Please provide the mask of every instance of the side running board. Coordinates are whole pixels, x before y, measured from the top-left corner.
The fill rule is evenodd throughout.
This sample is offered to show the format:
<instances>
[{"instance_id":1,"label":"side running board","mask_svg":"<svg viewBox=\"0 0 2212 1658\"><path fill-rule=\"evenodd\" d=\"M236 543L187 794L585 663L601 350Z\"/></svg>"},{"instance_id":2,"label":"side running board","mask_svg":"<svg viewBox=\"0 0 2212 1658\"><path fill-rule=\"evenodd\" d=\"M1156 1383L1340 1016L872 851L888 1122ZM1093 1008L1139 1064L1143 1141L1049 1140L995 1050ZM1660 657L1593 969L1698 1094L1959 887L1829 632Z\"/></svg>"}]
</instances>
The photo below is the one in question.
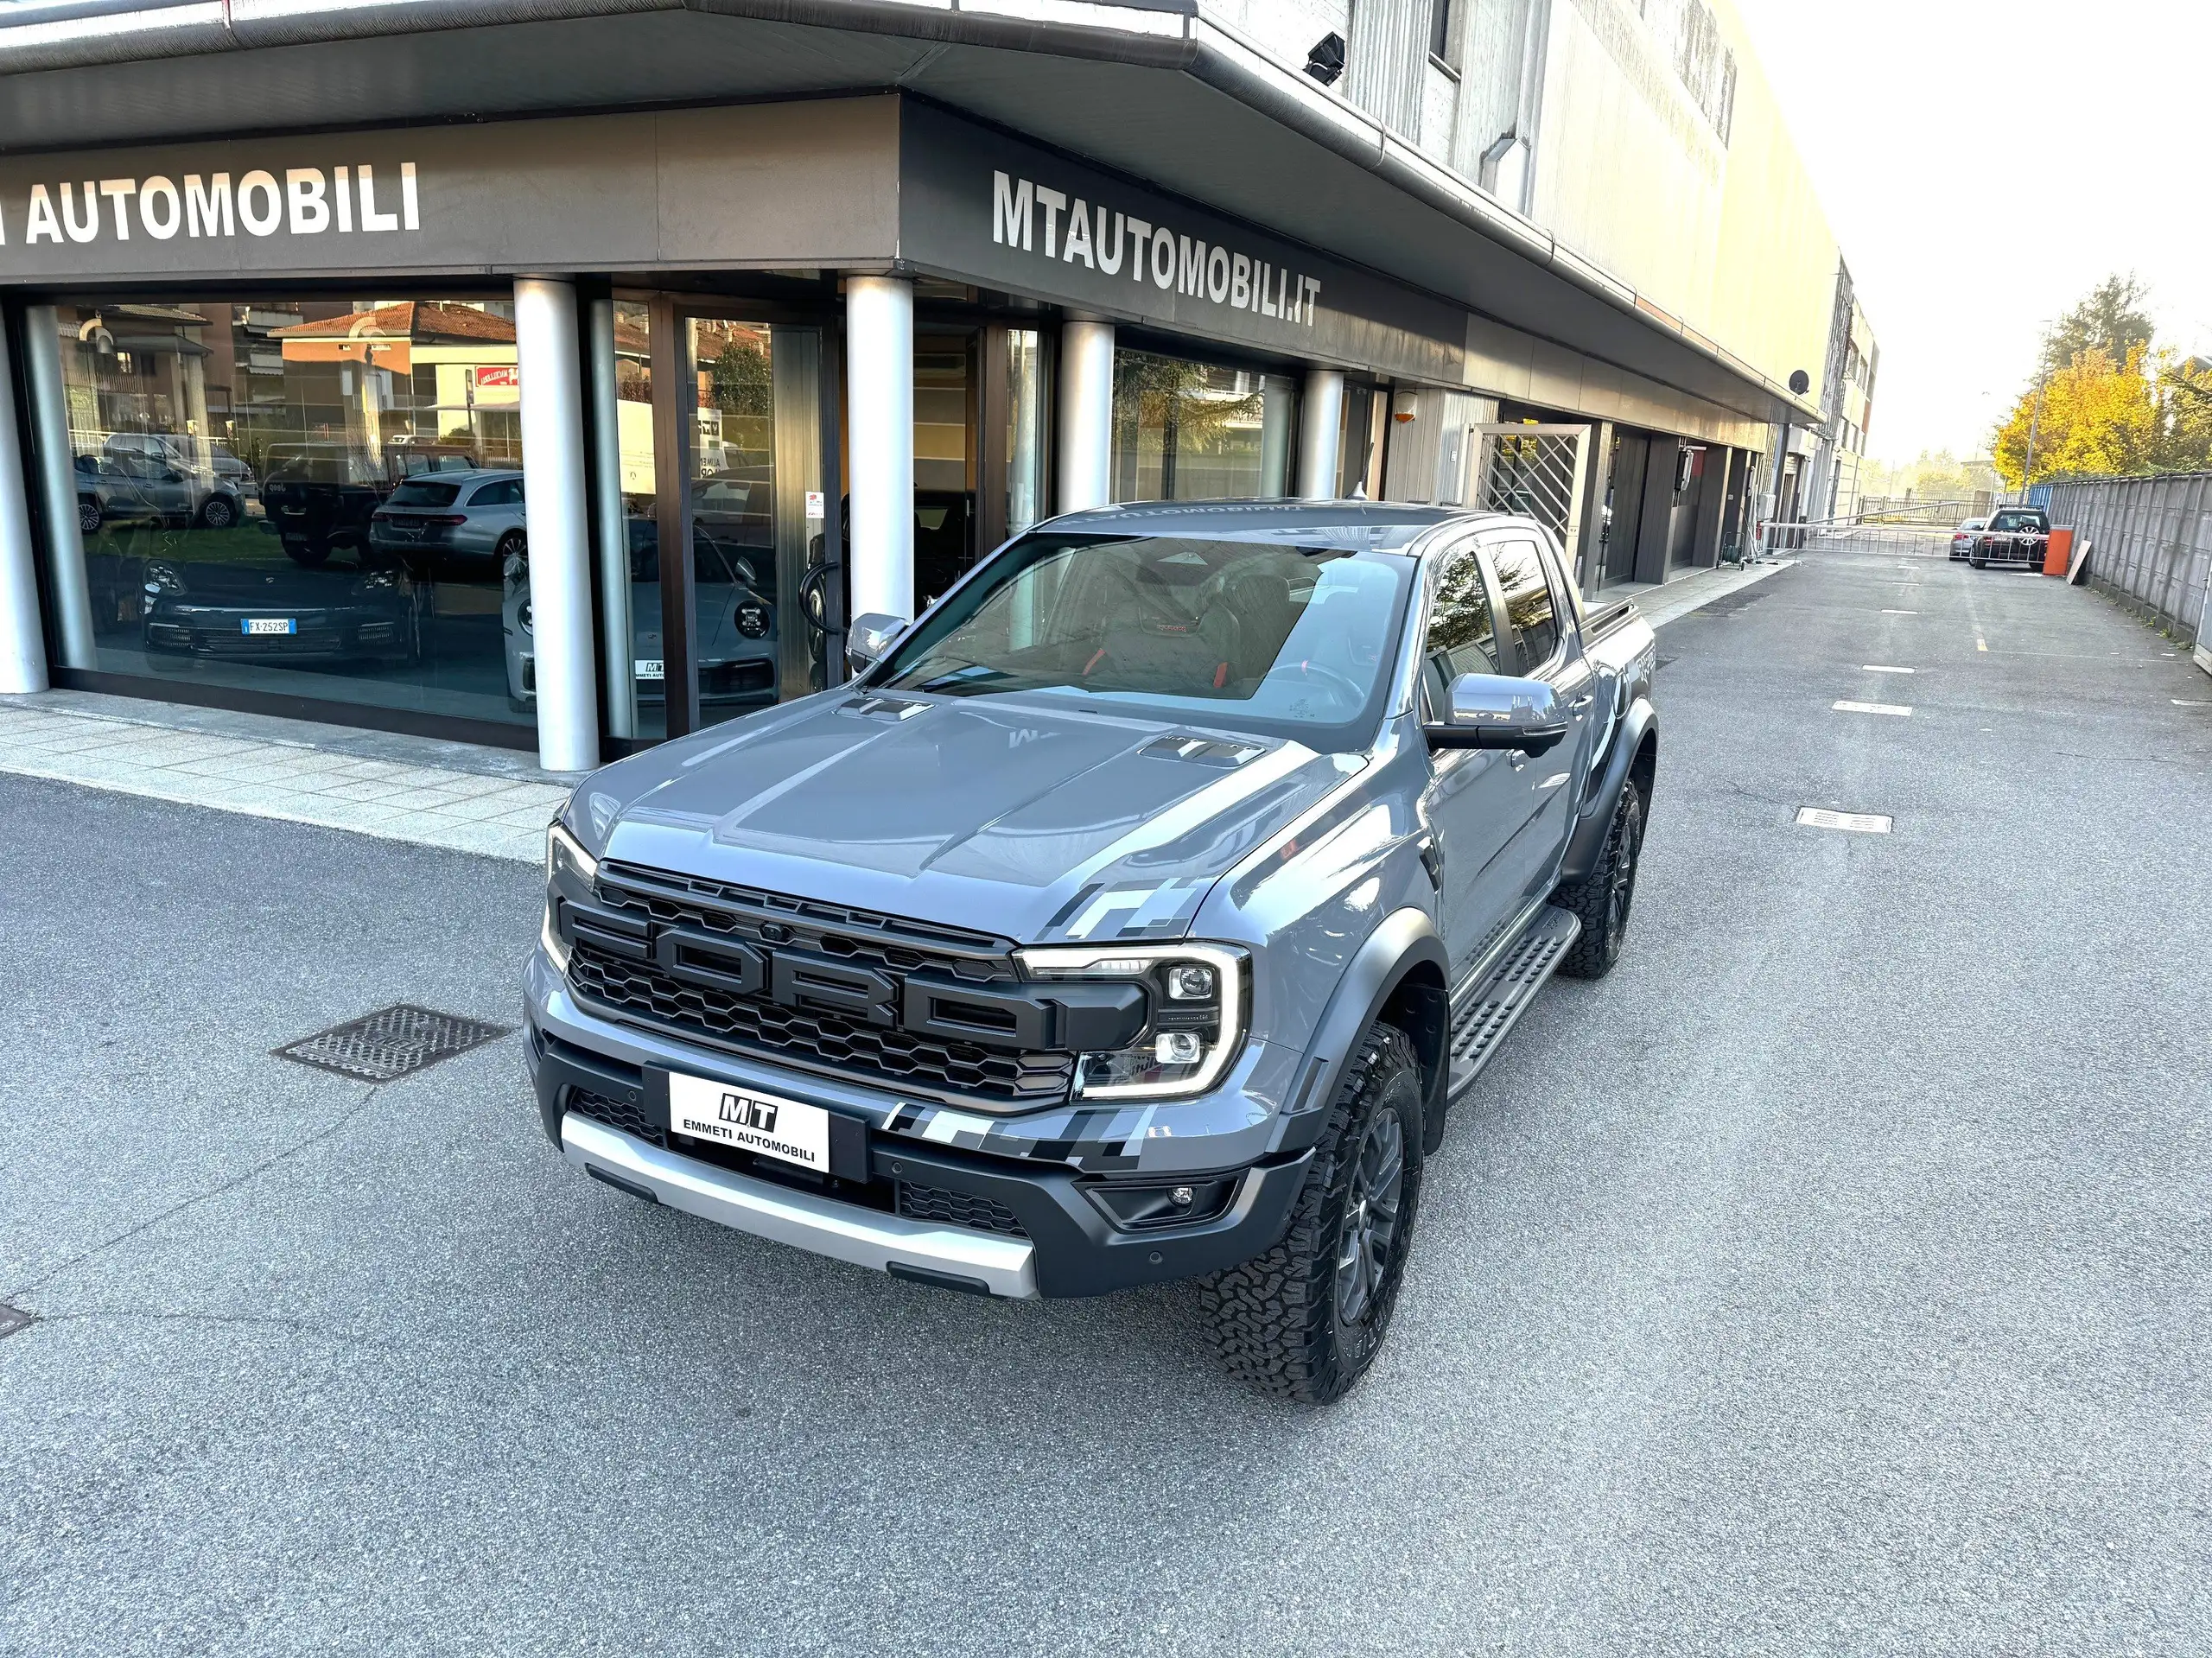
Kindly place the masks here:
<instances>
[{"instance_id":1,"label":"side running board","mask_svg":"<svg viewBox=\"0 0 2212 1658\"><path fill-rule=\"evenodd\" d=\"M1455 1099L1471 1085L1577 939L1582 926L1578 918L1556 905L1546 905L1453 1020L1450 1038L1450 1067L1446 1089L1446 1101Z\"/></svg>"}]
</instances>

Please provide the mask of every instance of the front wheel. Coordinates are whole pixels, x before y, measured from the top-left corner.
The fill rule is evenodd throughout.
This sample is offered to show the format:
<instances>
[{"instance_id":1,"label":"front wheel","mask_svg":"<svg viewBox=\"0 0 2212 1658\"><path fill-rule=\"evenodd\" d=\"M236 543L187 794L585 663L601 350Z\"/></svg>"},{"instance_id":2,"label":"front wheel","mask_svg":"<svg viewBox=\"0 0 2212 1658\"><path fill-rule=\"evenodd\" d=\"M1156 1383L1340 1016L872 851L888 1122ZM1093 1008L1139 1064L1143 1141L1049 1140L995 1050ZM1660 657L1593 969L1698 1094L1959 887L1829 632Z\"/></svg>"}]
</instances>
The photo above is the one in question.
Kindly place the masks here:
<instances>
[{"instance_id":1,"label":"front wheel","mask_svg":"<svg viewBox=\"0 0 2212 1658\"><path fill-rule=\"evenodd\" d=\"M87 536L96 533L100 527L104 518L104 510L97 497L81 494L78 499L77 511L80 534Z\"/></svg>"},{"instance_id":2,"label":"front wheel","mask_svg":"<svg viewBox=\"0 0 2212 1658\"><path fill-rule=\"evenodd\" d=\"M1644 824L1643 810L1639 786L1632 778L1624 782L1596 866L1581 880L1562 885L1553 893L1552 903L1575 914L1583 925L1574 945L1558 970L1572 977L1598 979L1608 973L1618 958L1630 911Z\"/></svg>"},{"instance_id":3,"label":"front wheel","mask_svg":"<svg viewBox=\"0 0 2212 1658\"><path fill-rule=\"evenodd\" d=\"M1392 1316L1411 1242L1421 1179L1423 1086L1420 1062L1409 1036L1394 1025L1372 1026L1323 1128L1285 1238L1261 1256L1205 1279L1200 1292L1220 1356L1232 1375L1261 1391L1308 1403L1329 1403L1356 1385L1380 1350Z\"/></svg>"}]
</instances>

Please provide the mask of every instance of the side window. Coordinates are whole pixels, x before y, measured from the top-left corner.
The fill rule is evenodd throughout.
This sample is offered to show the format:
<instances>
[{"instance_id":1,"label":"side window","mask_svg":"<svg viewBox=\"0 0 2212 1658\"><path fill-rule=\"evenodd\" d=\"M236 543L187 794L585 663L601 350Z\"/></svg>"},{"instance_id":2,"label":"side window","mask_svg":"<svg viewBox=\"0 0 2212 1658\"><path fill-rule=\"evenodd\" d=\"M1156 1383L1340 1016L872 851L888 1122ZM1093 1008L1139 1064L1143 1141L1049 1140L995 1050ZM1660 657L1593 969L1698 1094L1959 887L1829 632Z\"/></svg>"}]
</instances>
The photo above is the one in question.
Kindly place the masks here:
<instances>
[{"instance_id":1,"label":"side window","mask_svg":"<svg viewBox=\"0 0 2212 1658\"><path fill-rule=\"evenodd\" d=\"M1560 634L1554 599L1542 562L1535 545L1523 540L1497 543L1491 550L1510 632L1519 648L1519 673L1535 673L1548 661L1558 647Z\"/></svg>"},{"instance_id":2,"label":"side window","mask_svg":"<svg viewBox=\"0 0 2212 1658\"><path fill-rule=\"evenodd\" d=\"M1443 556L1439 564L1435 594L1430 611L1423 671L1424 688L1432 712L1446 706L1451 680L1467 673L1497 673L1499 670L1494 622L1477 549L1471 544Z\"/></svg>"}]
</instances>

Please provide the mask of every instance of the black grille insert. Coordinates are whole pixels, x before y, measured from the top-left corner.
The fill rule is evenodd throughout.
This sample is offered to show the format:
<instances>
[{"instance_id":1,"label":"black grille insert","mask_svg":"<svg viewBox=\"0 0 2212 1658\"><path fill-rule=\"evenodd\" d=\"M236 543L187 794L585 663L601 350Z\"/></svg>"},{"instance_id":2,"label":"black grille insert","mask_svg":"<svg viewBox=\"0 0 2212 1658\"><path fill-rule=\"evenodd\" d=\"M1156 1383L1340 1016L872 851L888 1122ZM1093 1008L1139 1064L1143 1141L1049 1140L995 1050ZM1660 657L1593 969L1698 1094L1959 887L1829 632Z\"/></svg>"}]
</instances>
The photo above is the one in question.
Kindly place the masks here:
<instances>
[{"instance_id":1,"label":"black grille insert","mask_svg":"<svg viewBox=\"0 0 2212 1658\"><path fill-rule=\"evenodd\" d=\"M897 1214L906 1218L1022 1237L1028 1236L1013 1210L995 1200L946 1188L900 1182L897 1189Z\"/></svg>"},{"instance_id":2,"label":"black grille insert","mask_svg":"<svg viewBox=\"0 0 2212 1658\"><path fill-rule=\"evenodd\" d=\"M580 943L572 952L569 977L577 993L621 1014L815 1066L908 1083L928 1091L997 1101L1045 1103L1065 1096L1071 1081L1074 1058L1068 1054L1011 1052L963 1043L934 1040L818 1011L683 983L652 964L623 961Z\"/></svg>"},{"instance_id":3,"label":"black grille insert","mask_svg":"<svg viewBox=\"0 0 2212 1658\"><path fill-rule=\"evenodd\" d=\"M664 1132L651 1121L641 1107L580 1088L572 1088L568 1094L564 1109L660 1147L666 1146Z\"/></svg>"}]
</instances>

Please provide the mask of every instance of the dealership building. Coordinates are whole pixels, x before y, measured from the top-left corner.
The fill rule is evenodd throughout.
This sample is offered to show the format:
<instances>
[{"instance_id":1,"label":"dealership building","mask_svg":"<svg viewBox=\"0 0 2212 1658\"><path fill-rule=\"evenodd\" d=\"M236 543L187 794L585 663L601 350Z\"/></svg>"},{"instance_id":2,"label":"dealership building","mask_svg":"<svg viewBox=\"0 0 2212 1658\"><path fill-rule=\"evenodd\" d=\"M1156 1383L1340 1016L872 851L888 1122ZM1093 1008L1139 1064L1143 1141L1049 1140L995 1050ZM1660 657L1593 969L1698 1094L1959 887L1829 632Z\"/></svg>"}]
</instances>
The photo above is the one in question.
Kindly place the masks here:
<instances>
[{"instance_id":1,"label":"dealership building","mask_svg":"<svg viewBox=\"0 0 2212 1658\"><path fill-rule=\"evenodd\" d=\"M528 747L567 771L836 682L849 616L915 613L1001 541L1057 512L1112 501L1293 496L1463 503L1533 513L1558 534L1587 595L1715 563L1757 518L1792 509L1840 404L1832 378L1872 354L1865 314L1839 297L1840 256L1732 11L1700 0L404 0L334 8L274 0L23 0L0 29L0 689L73 687Z\"/></svg>"}]
</instances>

